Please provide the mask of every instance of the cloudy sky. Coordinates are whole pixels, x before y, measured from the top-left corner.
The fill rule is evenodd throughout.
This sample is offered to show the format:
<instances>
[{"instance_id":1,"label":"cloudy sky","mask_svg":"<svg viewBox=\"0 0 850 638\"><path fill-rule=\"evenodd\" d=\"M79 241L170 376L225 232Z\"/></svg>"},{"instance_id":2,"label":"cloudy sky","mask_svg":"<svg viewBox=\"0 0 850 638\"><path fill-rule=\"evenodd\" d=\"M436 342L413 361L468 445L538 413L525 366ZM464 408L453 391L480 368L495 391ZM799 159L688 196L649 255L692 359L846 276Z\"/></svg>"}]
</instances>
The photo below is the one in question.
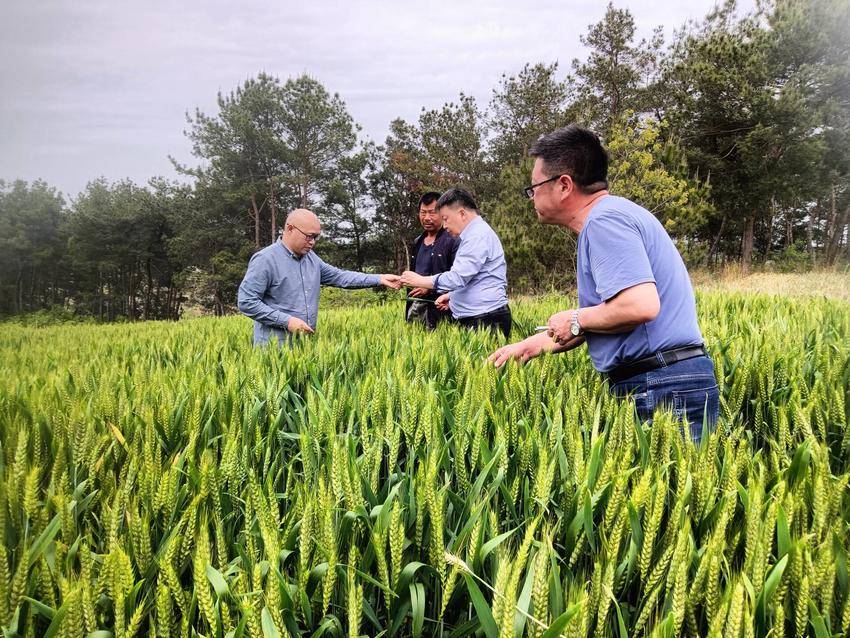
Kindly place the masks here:
<instances>
[{"instance_id":1,"label":"cloudy sky","mask_svg":"<svg viewBox=\"0 0 850 638\"><path fill-rule=\"evenodd\" d=\"M75 196L89 180L102 175L111 180L128 177L142 184L155 175L176 176L167 155L194 164L184 133L186 110L214 112L216 93L229 92L246 79L264 70L283 79L306 72L342 96L366 136L382 142L393 117L416 118L422 107L436 108L463 91L476 97L484 107L503 73L514 74L527 62L558 62L565 75L573 58L585 56L578 37L605 14L604 2L585 0L521 2L517 0L386 1L258 0L225 1L3 0L0 4L0 180L42 178L68 195ZM699 19L714 6L716 0L631 0L614 3L633 11L640 36L648 36L655 25L664 25L668 36L689 19Z\"/></svg>"}]
</instances>

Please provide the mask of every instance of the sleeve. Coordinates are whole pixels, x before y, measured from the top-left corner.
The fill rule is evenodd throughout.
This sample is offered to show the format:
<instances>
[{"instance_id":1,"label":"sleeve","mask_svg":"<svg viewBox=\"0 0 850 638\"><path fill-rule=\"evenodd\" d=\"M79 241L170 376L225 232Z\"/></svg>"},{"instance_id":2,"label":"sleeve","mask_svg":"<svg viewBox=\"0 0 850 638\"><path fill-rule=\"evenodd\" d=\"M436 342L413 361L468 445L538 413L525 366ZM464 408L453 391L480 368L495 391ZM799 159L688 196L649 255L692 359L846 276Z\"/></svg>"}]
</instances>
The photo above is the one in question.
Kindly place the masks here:
<instances>
[{"instance_id":1,"label":"sleeve","mask_svg":"<svg viewBox=\"0 0 850 638\"><path fill-rule=\"evenodd\" d=\"M617 214L606 214L590 220L585 230L589 246L590 266L598 296L606 302L626 289L642 283L656 282L643 238L639 230L629 219Z\"/></svg>"},{"instance_id":2,"label":"sleeve","mask_svg":"<svg viewBox=\"0 0 850 638\"><path fill-rule=\"evenodd\" d=\"M269 271L260 253L256 253L250 260L246 273L239 287L237 304L240 311L247 316L259 323L275 328L288 329L288 322L292 315L275 309L263 302L263 298L271 280Z\"/></svg>"},{"instance_id":3,"label":"sleeve","mask_svg":"<svg viewBox=\"0 0 850 638\"><path fill-rule=\"evenodd\" d=\"M434 282L435 289L440 292L448 292L465 287L474 276L480 272L487 259L487 249L486 242L480 237L472 237L460 243L455 255L451 269L436 276Z\"/></svg>"},{"instance_id":4,"label":"sleeve","mask_svg":"<svg viewBox=\"0 0 850 638\"><path fill-rule=\"evenodd\" d=\"M380 285L380 276L376 275L344 270L337 268L326 263L320 259L321 284L326 285L343 288L363 288Z\"/></svg>"}]
</instances>

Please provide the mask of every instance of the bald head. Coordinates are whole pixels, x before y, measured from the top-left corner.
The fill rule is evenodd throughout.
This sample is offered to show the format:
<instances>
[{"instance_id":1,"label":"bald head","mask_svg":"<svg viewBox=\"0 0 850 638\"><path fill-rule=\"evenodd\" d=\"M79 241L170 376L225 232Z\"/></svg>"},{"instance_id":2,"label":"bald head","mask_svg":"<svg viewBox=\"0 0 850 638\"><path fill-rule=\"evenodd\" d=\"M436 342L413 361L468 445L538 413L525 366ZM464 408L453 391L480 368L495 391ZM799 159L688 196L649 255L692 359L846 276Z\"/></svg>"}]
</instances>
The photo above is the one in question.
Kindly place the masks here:
<instances>
[{"instance_id":1,"label":"bald head","mask_svg":"<svg viewBox=\"0 0 850 638\"><path fill-rule=\"evenodd\" d=\"M321 225L319 219L312 211L302 208L291 211L286 217L282 241L291 252L299 256L305 255L313 249L315 241L321 230Z\"/></svg>"},{"instance_id":2,"label":"bald head","mask_svg":"<svg viewBox=\"0 0 850 638\"><path fill-rule=\"evenodd\" d=\"M301 227L305 226L309 223L310 224L320 225L318 217L311 211L305 208L299 208L291 211L287 216L285 222L287 224L294 224Z\"/></svg>"}]
</instances>

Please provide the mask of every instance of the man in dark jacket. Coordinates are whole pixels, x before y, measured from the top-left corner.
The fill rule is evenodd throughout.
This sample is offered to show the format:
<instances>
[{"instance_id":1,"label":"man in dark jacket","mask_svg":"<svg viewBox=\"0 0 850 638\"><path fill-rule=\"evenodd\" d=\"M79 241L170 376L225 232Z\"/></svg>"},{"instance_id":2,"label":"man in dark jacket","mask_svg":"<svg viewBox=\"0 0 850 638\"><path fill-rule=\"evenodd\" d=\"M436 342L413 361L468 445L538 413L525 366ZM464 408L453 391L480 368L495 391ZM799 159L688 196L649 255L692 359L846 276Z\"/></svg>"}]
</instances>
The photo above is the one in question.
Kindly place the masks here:
<instances>
[{"instance_id":1,"label":"man in dark jacket","mask_svg":"<svg viewBox=\"0 0 850 638\"><path fill-rule=\"evenodd\" d=\"M427 191L419 200L419 220L424 232L416 238L410 258L409 269L421 275L430 276L445 272L451 269L460 239L454 237L443 228L441 218L435 208L441 193ZM414 288L409 291L409 296L417 299L414 301L408 300L405 313L406 320L410 322L417 321L421 322L430 330L434 330L439 322L452 316L448 311L438 309L434 302L438 296L437 292L422 288Z\"/></svg>"}]
</instances>

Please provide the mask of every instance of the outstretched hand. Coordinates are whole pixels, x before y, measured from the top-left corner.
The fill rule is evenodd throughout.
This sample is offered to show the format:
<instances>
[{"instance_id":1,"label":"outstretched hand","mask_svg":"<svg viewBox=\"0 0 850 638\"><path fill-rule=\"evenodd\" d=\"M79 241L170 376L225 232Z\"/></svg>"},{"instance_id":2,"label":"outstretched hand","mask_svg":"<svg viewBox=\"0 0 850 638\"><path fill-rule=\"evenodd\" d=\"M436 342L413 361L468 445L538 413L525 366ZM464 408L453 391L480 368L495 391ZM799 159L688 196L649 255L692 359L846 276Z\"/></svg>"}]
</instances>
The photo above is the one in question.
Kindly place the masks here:
<instances>
[{"instance_id":1,"label":"outstretched hand","mask_svg":"<svg viewBox=\"0 0 850 638\"><path fill-rule=\"evenodd\" d=\"M501 367L511 359L524 363L533 358L538 356L546 350L551 350L552 340L547 334L541 333L528 338L522 341L507 345L500 348L494 352L488 357L488 361L497 367Z\"/></svg>"},{"instance_id":2,"label":"outstretched hand","mask_svg":"<svg viewBox=\"0 0 850 638\"><path fill-rule=\"evenodd\" d=\"M421 275L413 271L407 270L402 273L401 278L401 282L404 286L432 289L432 278Z\"/></svg>"},{"instance_id":3,"label":"outstretched hand","mask_svg":"<svg viewBox=\"0 0 850 638\"><path fill-rule=\"evenodd\" d=\"M401 279L398 275L392 274L380 274L380 284L384 286L392 289L397 290L401 287Z\"/></svg>"}]
</instances>

